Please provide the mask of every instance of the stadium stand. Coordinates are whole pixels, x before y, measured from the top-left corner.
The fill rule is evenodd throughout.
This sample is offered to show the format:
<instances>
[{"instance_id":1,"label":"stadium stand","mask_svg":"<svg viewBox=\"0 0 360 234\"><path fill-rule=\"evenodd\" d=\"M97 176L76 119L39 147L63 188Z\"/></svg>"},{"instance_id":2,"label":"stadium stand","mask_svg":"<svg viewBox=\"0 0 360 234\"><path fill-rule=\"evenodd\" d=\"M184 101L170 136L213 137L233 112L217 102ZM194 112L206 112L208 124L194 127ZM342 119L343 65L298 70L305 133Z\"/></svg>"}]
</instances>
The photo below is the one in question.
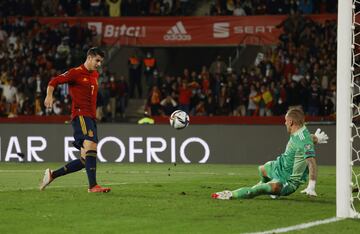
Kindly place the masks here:
<instances>
[{"instance_id":1,"label":"stadium stand","mask_svg":"<svg viewBox=\"0 0 360 234\"><path fill-rule=\"evenodd\" d=\"M306 18L306 14L319 13L330 13L336 11L336 1L279 1L275 0L263 1L223 1L219 0L214 2L210 11L210 15L234 15L289 14L288 18L277 27L284 29L279 44L274 47L263 47L263 57L256 65L244 66L239 73L229 69L223 58L219 57L211 64L205 64L192 71L185 66L183 74L172 75L160 70L154 70L154 85L146 91L146 110L153 115L167 115L177 108L182 108L194 116L268 116L284 114L288 106L302 105L307 115L326 116L335 114L336 22L330 21L319 23ZM44 98L48 81L53 75L62 73L67 68L78 65L84 56L84 52L91 46L101 46L101 42L95 33L79 23L72 26L62 23L56 28L41 24L34 18L25 21L23 16L140 16L189 15L196 11L197 5L189 1L142 1L128 0L119 2L115 0L83 1L30 1L1 1L0 13L2 17L0 23L0 77L1 83L0 116L7 117L26 115L68 115L70 110L70 99L66 86L57 90L53 113L47 113L42 103ZM118 117L123 118L127 104L129 88L127 77L115 74L104 67L102 74L98 100L99 106L98 111L100 119L104 121L115 121Z\"/></svg>"}]
</instances>

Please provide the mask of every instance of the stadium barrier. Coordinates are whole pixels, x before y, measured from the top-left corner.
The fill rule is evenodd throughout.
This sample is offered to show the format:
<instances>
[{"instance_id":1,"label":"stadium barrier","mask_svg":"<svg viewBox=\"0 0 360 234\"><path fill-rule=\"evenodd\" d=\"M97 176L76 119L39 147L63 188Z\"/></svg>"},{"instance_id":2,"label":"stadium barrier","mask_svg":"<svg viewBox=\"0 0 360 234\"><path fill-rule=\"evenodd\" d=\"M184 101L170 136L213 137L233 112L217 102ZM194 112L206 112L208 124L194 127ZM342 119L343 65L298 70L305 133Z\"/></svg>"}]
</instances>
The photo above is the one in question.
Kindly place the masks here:
<instances>
[{"instance_id":1,"label":"stadium barrier","mask_svg":"<svg viewBox=\"0 0 360 234\"><path fill-rule=\"evenodd\" d=\"M206 116L191 116L191 124L220 124L224 125L235 124L245 124L252 125L256 124L275 125L284 125L284 116L271 116L267 117L255 116L214 116L210 117ZM70 116L68 115L63 116L55 115L45 116L28 115L24 116L20 116L9 118L0 118L0 123L66 123L70 121ZM329 122L335 122L335 116L306 116L306 122L320 122L324 123L324 121ZM152 116L156 124L169 124L169 117L165 116Z\"/></svg>"},{"instance_id":2,"label":"stadium barrier","mask_svg":"<svg viewBox=\"0 0 360 234\"><path fill-rule=\"evenodd\" d=\"M176 130L167 125L98 124L99 133L98 154L99 161L104 162L131 163L207 163L246 164L259 164L273 159L284 151L289 137L284 125L224 125L220 124L208 125L193 125L183 130ZM72 145L72 129L70 124L10 124L2 123L0 127L0 162L62 162L74 159L79 153ZM335 165L335 125L309 125L308 128L313 132L320 126L329 136L331 141L326 145L317 146L318 161L320 165Z\"/></svg>"},{"instance_id":3,"label":"stadium barrier","mask_svg":"<svg viewBox=\"0 0 360 234\"><path fill-rule=\"evenodd\" d=\"M78 23L82 25L86 25L92 30L96 32L102 38L102 42L107 45L112 45L115 43L122 45L145 46L238 46L240 42L243 44L258 44L273 45L278 43L279 37L283 30L277 26L289 16L285 15L277 15L267 16L220 16L214 17L210 16L192 17L116 17L118 18L105 17L24 17L25 21L36 19L40 24L52 27L56 27L60 24L66 23L71 26ZM320 14L318 15L306 15L311 19L317 22L324 22L328 20L336 20L337 14ZM16 21L17 17L9 17L10 22Z\"/></svg>"}]
</instances>

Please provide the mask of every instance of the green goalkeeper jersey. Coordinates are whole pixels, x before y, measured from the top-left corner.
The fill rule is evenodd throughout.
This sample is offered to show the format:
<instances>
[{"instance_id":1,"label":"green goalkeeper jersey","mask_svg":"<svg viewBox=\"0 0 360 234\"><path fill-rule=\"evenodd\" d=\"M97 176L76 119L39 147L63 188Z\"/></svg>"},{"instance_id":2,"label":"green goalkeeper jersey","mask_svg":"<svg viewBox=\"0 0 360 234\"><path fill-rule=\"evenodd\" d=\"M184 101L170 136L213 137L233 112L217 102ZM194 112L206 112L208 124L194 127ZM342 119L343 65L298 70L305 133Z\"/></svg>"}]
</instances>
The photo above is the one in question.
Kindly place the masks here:
<instances>
[{"instance_id":1,"label":"green goalkeeper jersey","mask_svg":"<svg viewBox=\"0 0 360 234\"><path fill-rule=\"evenodd\" d=\"M287 144L285 152L280 155L276 160L272 162L272 173L273 179L277 179L284 184L288 183L297 188L298 186L306 181L309 173L306 158L311 157L315 157L314 144L311 135L305 125L304 126L294 133L290 135L290 138Z\"/></svg>"}]
</instances>

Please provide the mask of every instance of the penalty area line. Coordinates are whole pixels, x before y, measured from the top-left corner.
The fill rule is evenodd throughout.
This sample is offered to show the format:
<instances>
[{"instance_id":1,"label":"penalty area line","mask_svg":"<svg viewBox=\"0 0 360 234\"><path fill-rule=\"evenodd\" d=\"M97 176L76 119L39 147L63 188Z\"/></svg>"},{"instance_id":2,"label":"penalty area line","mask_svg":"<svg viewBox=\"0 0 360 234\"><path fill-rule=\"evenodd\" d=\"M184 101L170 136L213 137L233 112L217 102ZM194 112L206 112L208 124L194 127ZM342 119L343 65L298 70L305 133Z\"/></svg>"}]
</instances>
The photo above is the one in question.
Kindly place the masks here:
<instances>
[{"instance_id":1,"label":"penalty area line","mask_svg":"<svg viewBox=\"0 0 360 234\"><path fill-rule=\"evenodd\" d=\"M282 233L291 231L295 231L305 229L316 226L320 225L325 224L336 222L342 220L343 220L343 218L333 217L334 218L329 218L327 219L314 221L306 223L304 223L292 226L282 228L274 229L266 231L261 232L245 233L248 234L263 234Z\"/></svg>"}]
</instances>

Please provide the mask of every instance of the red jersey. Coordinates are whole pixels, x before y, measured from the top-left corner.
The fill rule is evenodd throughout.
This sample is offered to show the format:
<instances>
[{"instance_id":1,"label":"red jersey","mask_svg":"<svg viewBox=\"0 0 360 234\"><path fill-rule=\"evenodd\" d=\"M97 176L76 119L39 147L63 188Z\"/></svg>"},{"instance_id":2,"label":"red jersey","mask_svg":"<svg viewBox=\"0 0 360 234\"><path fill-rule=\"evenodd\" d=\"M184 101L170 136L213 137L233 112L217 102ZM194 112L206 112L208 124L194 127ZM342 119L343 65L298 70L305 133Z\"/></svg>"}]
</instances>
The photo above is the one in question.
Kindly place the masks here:
<instances>
[{"instance_id":1,"label":"red jersey","mask_svg":"<svg viewBox=\"0 0 360 234\"><path fill-rule=\"evenodd\" d=\"M99 74L96 70L91 72L86 69L84 65L78 66L80 67L73 68L62 74L51 79L48 85L56 88L57 85L67 83L69 86L70 95L72 99L72 107L71 118L73 119L77 116L87 116L96 119L96 107L98 88L98 82Z\"/></svg>"}]
</instances>

